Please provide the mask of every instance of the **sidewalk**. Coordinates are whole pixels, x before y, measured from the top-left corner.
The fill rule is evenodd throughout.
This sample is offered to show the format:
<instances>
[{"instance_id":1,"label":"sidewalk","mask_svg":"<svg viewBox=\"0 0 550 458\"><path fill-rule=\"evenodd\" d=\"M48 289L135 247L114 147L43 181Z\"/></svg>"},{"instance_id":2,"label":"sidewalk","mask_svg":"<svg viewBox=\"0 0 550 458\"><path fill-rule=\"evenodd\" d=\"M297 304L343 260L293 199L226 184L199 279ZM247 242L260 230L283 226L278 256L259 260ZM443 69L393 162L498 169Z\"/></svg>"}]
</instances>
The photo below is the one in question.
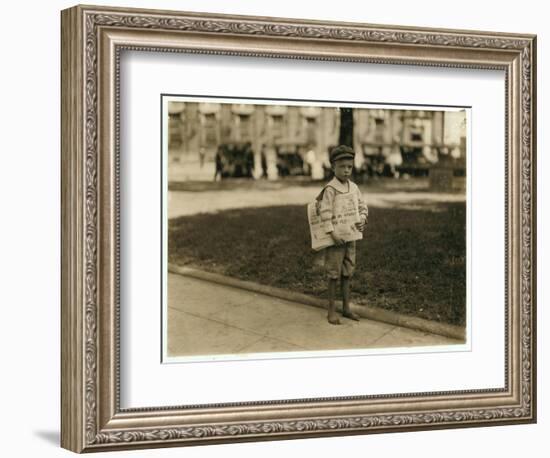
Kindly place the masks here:
<instances>
[{"instance_id":1,"label":"sidewalk","mask_svg":"<svg viewBox=\"0 0 550 458\"><path fill-rule=\"evenodd\" d=\"M273 352L424 346L461 344L457 340L384 323L364 319L359 322L341 318L342 324L338 326L330 325L326 319L326 311L318 308L176 274L168 274L168 356L173 357L181 356Z\"/></svg>"},{"instance_id":2,"label":"sidewalk","mask_svg":"<svg viewBox=\"0 0 550 458\"><path fill-rule=\"evenodd\" d=\"M272 189L266 186L261 187L259 182L256 188L249 186L256 183L251 182L248 186L244 186L240 189L230 189L208 190L199 192L185 191L168 191L168 218L220 211L238 208L275 206L282 205L306 205L315 199L321 189L321 185L317 186L282 185L278 188L274 185ZM437 210L438 204L450 202L465 202L465 194L418 191L420 192L409 191L375 192L364 186L360 186L369 207L378 208L390 208L430 210Z\"/></svg>"}]
</instances>

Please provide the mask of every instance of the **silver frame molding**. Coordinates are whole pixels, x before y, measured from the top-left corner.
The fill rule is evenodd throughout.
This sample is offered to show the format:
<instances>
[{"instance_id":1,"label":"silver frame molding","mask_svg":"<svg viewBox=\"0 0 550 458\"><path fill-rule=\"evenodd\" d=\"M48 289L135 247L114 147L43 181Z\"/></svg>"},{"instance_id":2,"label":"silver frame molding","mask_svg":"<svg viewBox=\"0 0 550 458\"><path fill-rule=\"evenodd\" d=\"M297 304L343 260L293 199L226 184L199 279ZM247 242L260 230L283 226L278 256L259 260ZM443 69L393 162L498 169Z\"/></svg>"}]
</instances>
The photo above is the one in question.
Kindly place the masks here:
<instances>
[{"instance_id":1,"label":"silver frame molding","mask_svg":"<svg viewBox=\"0 0 550 458\"><path fill-rule=\"evenodd\" d=\"M78 6L62 11L62 186L62 337L62 403L61 446L76 452L83 452L260 440L267 440L536 422L536 161L536 37L532 35L432 29L258 17L85 6ZM119 260L118 246L119 208L119 53L127 49L149 52L174 52L317 60L504 70L506 77L506 172L506 220L504 224L506 244L506 339L505 388L501 389L313 399L139 409L121 409L119 403Z\"/></svg>"}]
</instances>

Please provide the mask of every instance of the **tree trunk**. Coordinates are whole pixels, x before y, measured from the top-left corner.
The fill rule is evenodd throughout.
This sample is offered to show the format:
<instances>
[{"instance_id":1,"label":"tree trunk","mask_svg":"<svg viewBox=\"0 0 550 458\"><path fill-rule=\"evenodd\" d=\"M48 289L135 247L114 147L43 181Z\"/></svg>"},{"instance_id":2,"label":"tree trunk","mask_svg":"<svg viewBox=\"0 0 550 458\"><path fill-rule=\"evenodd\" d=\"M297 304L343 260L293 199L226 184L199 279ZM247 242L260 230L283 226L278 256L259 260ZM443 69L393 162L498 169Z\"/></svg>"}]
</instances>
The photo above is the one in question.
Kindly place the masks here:
<instances>
[{"instance_id":1,"label":"tree trunk","mask_svg":"<svg viewBox=\"0 0 550 458\"><path fill-rule=\"evenodd\" d=\"M340 108L340 120L339 143L341 145L345 145L353 148L353 128L354 124L353 119L353 108Z\"/></svg>"}]
</instances>

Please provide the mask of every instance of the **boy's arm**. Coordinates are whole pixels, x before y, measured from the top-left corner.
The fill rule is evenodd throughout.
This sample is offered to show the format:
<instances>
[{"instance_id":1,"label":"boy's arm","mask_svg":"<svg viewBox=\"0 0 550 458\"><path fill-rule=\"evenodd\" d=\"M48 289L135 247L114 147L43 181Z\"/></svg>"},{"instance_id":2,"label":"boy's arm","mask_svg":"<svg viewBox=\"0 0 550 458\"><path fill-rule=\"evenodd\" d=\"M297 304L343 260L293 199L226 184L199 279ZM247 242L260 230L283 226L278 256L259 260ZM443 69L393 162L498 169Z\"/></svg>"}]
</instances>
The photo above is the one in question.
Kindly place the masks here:
<instances>
[{"instance_id":1,"label":"boy's arm","mask_svg":"<svg viewBox=\"0 0 550 458\"><path fill-rule=\"evenodd\" d=\"M322 223L325 233L330 234L336 246L337 245L341 245L345 242L340 237L336 235L334 231L334 227L332 221L334 210L334 201L336 194L335 189L329 186L327 186L324 191L322 199L320 203L320 215Z\"/></svg>"},{"instance_id":2,"label":"boy's arm","mask_svg":"<svg viewBox=\"0 0 550 458\"><path fill-rule=\"evenodd\" d=\"M368 208L364 199L358 187L356 189L358 200L359 214L363 224L366 224L368 217Z\"/></svg>"},{"instance_id":3,"label":"boy's arm","mask_svg":"<svg viewBox=\"0 0 550 458\"><path fill-rule=\"evenodd\" d=\"M320 202L320 215L323 228L326 234L335 231L332 223L334 202L335 195L335 191L332 187L328 186L324 189L322 200Z\"/></svg>"},{"instance_id":4,"label":"boy's arm","mask_svg":"<svg viewBox=\"0 0 550 458\"><path fill-rule=\"evenodd\" d=\"M332 218L334 214L334 199L336 195L336 190L328 185L323 194L319 207L319 211L321 218L321 222L326 233L330 235L334 241L335 245L341 245L345 242L334 233L334 226L332 223Z\"/></svg>"}]
</instances>

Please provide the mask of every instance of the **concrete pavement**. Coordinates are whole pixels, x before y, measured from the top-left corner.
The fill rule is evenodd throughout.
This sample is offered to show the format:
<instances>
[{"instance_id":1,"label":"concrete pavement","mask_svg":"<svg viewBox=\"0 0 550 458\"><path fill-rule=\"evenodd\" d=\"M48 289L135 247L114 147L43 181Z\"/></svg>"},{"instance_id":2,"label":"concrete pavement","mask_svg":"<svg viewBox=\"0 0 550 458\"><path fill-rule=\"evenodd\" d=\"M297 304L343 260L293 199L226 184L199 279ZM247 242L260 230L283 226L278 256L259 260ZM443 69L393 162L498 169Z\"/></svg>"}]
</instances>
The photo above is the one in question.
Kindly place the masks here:
<instances>
[{"instance_id":1,"label":"concrete pavement","mask_svg":"<svg viewBox=\"0 0 550 458\"><path fill-rule=\"evenodd\" d=\"M326 319L326 311L318 308L176 274L168 274L168 321L167 352L169 357L225 354L306 351L446 345L461 344L461 341L384 323L364 319L358 322L342 318L339 326L330 325Z\"/></svg>"},{"instance_id":2,"label":"concrete pavement","mask_svg":"<svg viewBox=\"0 0 550 458\"><path fill-rule=\"evenodd\" d=\"M280 205L305 205L313 201L318 194L322 186L314 187L280 184L279 188L272 189L266 188L251 189L247 188L226 190L222 189L197 192L181 191L168 191L168 218L172 218L200 213L216 212L230 209L252 207L262 207ZM437 204L451 202L465 202L465 194L430 192L393 192L389 193L373 192L364 186L360 186L369 207L432 210L437 210Z\"/></svg>"}]
</instances>

